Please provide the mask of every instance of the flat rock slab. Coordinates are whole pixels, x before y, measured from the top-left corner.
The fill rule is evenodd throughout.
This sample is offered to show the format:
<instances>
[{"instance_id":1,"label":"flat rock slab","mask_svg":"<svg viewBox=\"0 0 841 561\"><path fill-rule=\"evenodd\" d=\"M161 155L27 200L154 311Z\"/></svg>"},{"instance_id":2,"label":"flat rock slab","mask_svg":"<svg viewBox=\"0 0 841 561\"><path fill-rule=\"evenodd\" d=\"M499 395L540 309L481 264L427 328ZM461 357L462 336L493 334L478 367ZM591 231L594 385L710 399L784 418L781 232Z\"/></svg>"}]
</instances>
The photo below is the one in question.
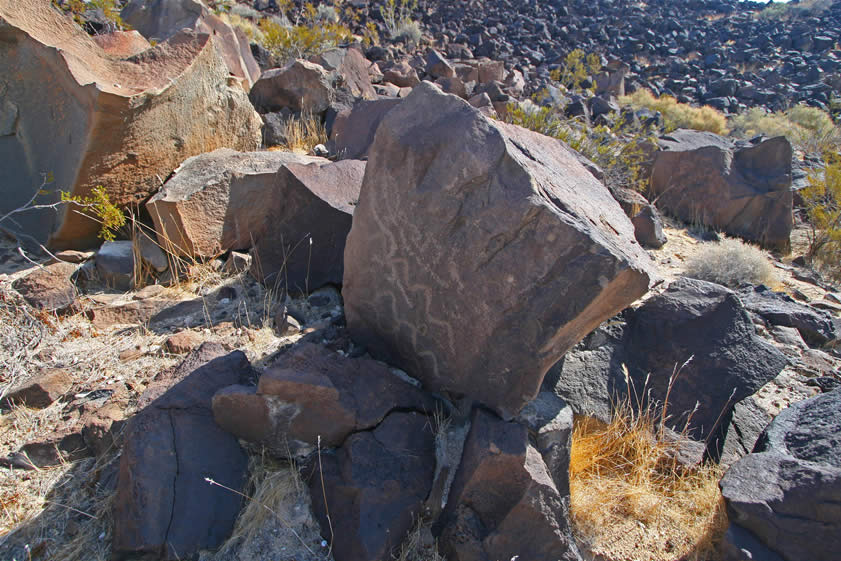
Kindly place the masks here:
<instances>
[{"instance_id":1,"label":"flat rock slab","mask_svg":"<svg viewBox=\"0 0 841 561\"><path fill-rule=\"evenodd\" d=\"M26 406L32 408L45 408L70 391L73 384L73 376L68 372L61 369L49 369L39 374L10 390L8 394L3 398L3 405L13 404Z\"/></svg>"},{"instance_id":2,"label":"flat rock slab","mask_svg":"<svg viewBox=\"0 0 841 561\"><path fill-rule=\"evenodd\" d=\"M792 182L792 147L784 137L777 137L752 145L736 145L730 140L712 133L680 129L659 140L660 149L655 155L651 179L651 195L657 198L658 207L688 223L707 225L772 249L787 250L790 246L790 234L793 226L792 207L793 203Z\"/></svg>"},{"instance_id":3,"label":"flat rock slab","mask_svg":"<svg viewBox=\"0 0 841 561\"><path fill-rule=\"evenodd\" d=\"M369 359L344 357L320 345L304 343L282 355L279 360L262 374L257 387L236 386L219 391L213 398L213 412L218 424L232 433L248 440L262 443L281 453L309 449L321 442L321 446L339 446L352 432L374 428L394 409L432 414L435 402L423 392L395 375L383 364Z\"/></svg>"},{"instance_id":4,"label":"flat rock slab","mask_svg":"<svg viewBox=\"0 0 841 561\"><path fill-rule=\"evenodd\" d=\"M645 293L654 275L651 260L635 241L633 226L603 185L587 172L561 142L520 128L492 121L458 97L442 93L426 82L385 115L376 133L345 253L344 297L348 324L352 337L379 357L402 368L433 390L477 399L509 418L536 395L545 373L560 356L600 323Z\"/></svg>"},{"instance_id":5,"label":"flat rock slab","mask_svg":"<svg viewBox=\"0 0 841 561\"><path fill-rule=\"evenodd\" d=\"M78 292L72 278L78 267L73 263L58 262L37 269L26 276L14 282L12 286L21 294L28 304L35 308L49 312L61 311L70 307L75 300Z\"/></svg>"},{"instance_id":6,"label":"flat rock slab","mask_svg":"<svg viewBox=\"0 0 841 561\"><path fill-rule=\"evenodd\" d=\"M753 452L735 463L725 475L720 483L732 524L747 530L764 546L789 561L804 559L826 561L837 559L841 544L841 388L793 405L779 414L762 435ZM748 549L750 539L734 540Z\"/></svg>"},{"instance_id":7,"label":"flat rock slab","mask_svg":"<svg viewBox=\"0 0 841 561\"><path fill-rule=\"evenodd\" d=\"M210 406L212 395L219 389L248 379L253 374L245 355L238 351L226 355L221 345L205 343L175 369L161 373L140 398L138 406L143 409L128 422L121 459L114 517L113 549L120 554L153 554L164 560L190 559L201 549L217 547L230 533L241 506L241 498L235 494L208 483L206 477L237 490L241 490L246 480L247 457L235 438L214 423Z\"/></svg>"},{"instance_id":8,"label":"flat rock slab","mask_svg":"<svg viewBox=\"0 0 841 561\"><path fill-rule=\"evenodd\" d=\"M472 417L471 428L440 525L442 550L449 561L490 561L515 558L577 561L581 559L570 530L568 518L568 496L560 494L538 450L529 444L527 427L518 423L503 421L491 413L476 409Z\"/></svg>"},{"instance_id":9,"label":"flat rock slab","mask_svg":"<svg viewBox=\"0 0 841 561\"><path fill-rule=\"evenodd\" d=\"M393 551L401 544L420 516L423 503L431 489L435 465L434 440L429 418L419 413L396 412L387 416L376 429L354 434L334 453L322 453L320 460L312 467L309 483L314 512L322 528L322 536L331 541L333 558L337 561L379 561L392 558Z\"/></svg>"}]
</instances>

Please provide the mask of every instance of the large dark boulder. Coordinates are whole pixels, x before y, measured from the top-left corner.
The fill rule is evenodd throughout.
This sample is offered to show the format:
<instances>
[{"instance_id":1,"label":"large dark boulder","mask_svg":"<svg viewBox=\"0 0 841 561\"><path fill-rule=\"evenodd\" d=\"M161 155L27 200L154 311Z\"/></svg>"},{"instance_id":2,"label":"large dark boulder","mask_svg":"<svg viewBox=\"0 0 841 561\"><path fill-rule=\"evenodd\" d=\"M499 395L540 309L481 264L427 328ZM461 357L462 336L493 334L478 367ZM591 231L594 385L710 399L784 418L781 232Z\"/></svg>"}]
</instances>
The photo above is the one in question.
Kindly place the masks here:
<instances>
[{"instance_id":1,"label":"large dark boulder","mask_svg":"<svg viewBox=\"0 0 841 561\"><path fill-rule=\"evenodd\" d=\"M315 514L322 528L322 535L330 541L333 558L337 561L379 561L392 558L392 553L403 541L420 516L423 503L431 489L435 467L434 439L429 418L416 412L393 412L374 430L355 433L338 451L322 453L310 472L309 486Z\"/></svg>"},{"instance_id":2,"label":"large dark boulder","mask_svg":"<svg viewBox=\"0 0 841 561\"><path fill-rule=\"evenodd\" d=\"M246 381L253 375L250 365L243 352L225 353L221 345L206 343L189 356L181 365L158 376L140 399L142 410L129 421L124 437L126 441L121 454L115 506L113 549L119 555L153 555L168 561L191 559L202 549L215 548L228 537L241 507L241 496L208 483L207 478L236 490L242 489L246 481L247 459L236 438L215 424L211 410L211 398L219 388Z\"/></svg>"},{"instance_id":3,"label":"large dark boulder","mask_svg":"<svg viewBox=\"0 0 841 561\"><path fill-rule=\"evenodd\" d=\"M612 400L631 393L631 403L647 402L649 396L659 408L668 399L669 426L681 431L691 413L688 436L718 446L717 437L729 424L731 411L734 405L756 391L779 374L787 361L783 354L756 334L752 321L735 293L725 287L704 281L683 278L674 282L662 293L648 300L636 310L630 310L599 328L559 362L546 379L556 393L568 401L578 413L592 415L606 421L610 418ZM629 369L629 379L625 381L623 365Z\"/></svg>"},{"instance_id":4,"label":"large dark boulder","mask_svg":"<svg viewBox=\"0 0 841 561\"><path fill-rule=\"evenodd\" d=\"M789 239L793 224L792 209L792 147L784 137L777 137L752 145L737 145L730 140L712 133L680 129L659 140L660 149L655 155L651 178L651 195L656 198L659 207L686 222L709 226L760 244L769 249L787 250L791 244Z\"/></svg>"},{"instance_id":5,"label":"large dark boulder","mask_svg":"<svg viewBox=\"0 0 841 561\"><path fill-rule=\"evenodd\" d=\"M560 494L538 450L530 444L526 426L515 422L505 422L491 413L475 409L471 421L471 429L465 444L461 462L455 477L441 522L441 550L450 561L490 561L515 558L577 561L581 559L569 527L566 496Z\"/></svg>"},{"instance_id":6,"label":"large dark boulder","mask_svg":"<svg viewBox=\"0 0 841 561\"><path fill-rule=\"evenodd\" d=\"M330 151L343 159L367 159L369 149L374 139L375 132L384 116L393 108L403 100L399 98L383 98L375 100L362 100L355 103L352 108L346 109L340 112L335 119L330 136Z\"/></svg>"},{"instance_id":7,"label":"large dark boulder","mask_svg":"<svg viewBox=\"0 0 841 561\"><path fill-rule=\"evenodd\" d=\"M654 274L651 260L634 240L633 226L607 191L558 140L488 119L466 102L424 82L383 118L375 137L345 253L344 299L351 336L379 357L406 370L432 390L475 398L509 418L536 395L544 374L559 357L592 329L646 292Z\"/></svg>"},{"instance_id":8,"label":"large dark boulder","mask_svg":"<svg viewBox=\"0 0 841 561\"><path fill-rule=\"evenodd\" d=\"M762 435L753 452L733 465L723 478L720 485L727 504L731 524L749 531L758 542L788 561L828 561L836 559L841 548L841 390L835 390L796 404L781 412ZM739 540L745 550L749 548L748 540Z\"/></svg>"}]
</instances>

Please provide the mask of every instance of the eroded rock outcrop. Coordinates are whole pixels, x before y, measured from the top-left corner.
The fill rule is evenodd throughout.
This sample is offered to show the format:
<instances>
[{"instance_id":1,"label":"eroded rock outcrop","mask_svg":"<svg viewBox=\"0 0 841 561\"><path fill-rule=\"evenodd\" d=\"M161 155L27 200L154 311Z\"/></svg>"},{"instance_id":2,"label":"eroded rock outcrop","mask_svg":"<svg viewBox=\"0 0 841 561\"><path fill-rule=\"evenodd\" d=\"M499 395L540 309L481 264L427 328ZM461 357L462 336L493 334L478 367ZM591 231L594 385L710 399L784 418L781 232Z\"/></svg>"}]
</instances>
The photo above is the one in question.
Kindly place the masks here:
<instances>
[{"instance_id":1,"label":"eroded rock outcrop","mask_svg":"<svg viewBox=\"0 0 841 561\"><path fill-rule=\"evenodd\" d=\"M240 86L229 84L228 70L212 36L200 33L178 33L165 42L125 60L112 57L45 0L26 2L1 0L0 5L0 73L3 77L0 98L0 160L16 164L0 167L0 212L22 206L42 185L43 174L51 174L56 186L77 196L87 196L95 186L102 185L112 202L123 207L147 196L187 157L225 146L243 150L256 149L260 141L260 120ZM28 213L19 220L23 229L43 241L50 237L53 248L94 245L100 224L69 209L57 214L50 210ZM41 197L38 202L52 202L59 197L57 193Z\"/></svg>"},{"instance_id":2,"label":"eroded rock outcrop","mask_svg":"<svg viewBox=\"0 0 841 561\"><path fill-rule=\"evenodd\" d=\"M661 139L660 149L655 156L651 178L651 195L655 197L660 208L687 222L709 226L760 244L767 248L785 250L791 245L789 239L793 223L792 211L793 197L791 188L792 174L792 147L783 136L763 141L755 145L736 145L730 140L712 133L680 129Z\"/></svg>"},{"instance_id":3,"label":"eroded rock outcrop","mask_svg":"<svg viewBox=\"0 0 841 561\"><path fill-rule=\"evenodd\" d=\"M230 73L243 81L244 88L247 92L260 76L260 69L251 52L248 38L243 31L231 25L216 15L199 0L130 0L121 11L121 19L147 38L162 41L170 38L185 28L214 36Z\"/></svg>"},{"instance_id":4,"label":"eroded rock outcrop","mask_svg":"<svg viewBox=\"0 0 841 561\"><path fill-rule=\"evenodd\" d=\"M458 97L441 93L436 87L425 82L387 113L377 129L345 253L344 297L350 334L378 356L406 370L431 389L480 400L509 418L536 395L545 373L560 356L596 326L646 292L653 276L651 261L634 240L633 226L607 191L557 140L490 120Z\"/></svg>"}]
</instances>

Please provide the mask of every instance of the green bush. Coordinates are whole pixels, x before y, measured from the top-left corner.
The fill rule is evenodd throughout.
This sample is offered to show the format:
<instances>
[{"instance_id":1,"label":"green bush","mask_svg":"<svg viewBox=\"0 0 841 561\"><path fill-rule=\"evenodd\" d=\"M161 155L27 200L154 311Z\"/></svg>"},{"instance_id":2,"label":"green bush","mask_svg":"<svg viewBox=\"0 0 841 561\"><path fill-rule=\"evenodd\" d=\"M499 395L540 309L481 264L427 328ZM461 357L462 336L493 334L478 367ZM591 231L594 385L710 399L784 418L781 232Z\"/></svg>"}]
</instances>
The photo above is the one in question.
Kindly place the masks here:
<instances>
[{"instance_id":1,"label":"green bush","mask_svg":"<svg viewBox=\"0 0 841 561\"><path fill-rule=\"evenodd\" d=\"M83 18L85 12L90 9L100 9L107 20L108 20L118 28L124 29L128 27L123 21L120 16L120 8L117 4L117 0L88 0L87 2L83 0L52 0L52 4L61 10L66 14L71 15L76 23L82 25L86 24Z\"/></svg>"},{"instance_id":2,"label":"green bush","mask_svg":"<svg viewBox=\"0 0 841 561\"><path fill-rule=\"evenodd\" d=\"M667 95L656 97L649 91L640 89L629 95L620 98L620 102L635 109L646 108L653 111L659 111L662 116L664 126L667 132L680 128L685 128L712 132L716 134L724 135L728 133L727 120L724 114L709 106L696 107L678 102L675 98Z\"/></svg>"},{"instance_id":3,"label":"green bush","mask_svg":"<svg viewBox=\"0 0 841 561\"><path fill-rule=\"evenodd\" d=\"M809 219L809 246L807 256L816 264L835 279L841 279L841 157L837 154L826 160L824 170L820 173L815 173L810 176L810 185L800 191Z\"/></svg>"},{"instance_id":4,"label":"green bush","mask_svg":"<svg viewBox=\"0 0 841 561\"><path fill-rule=\"evenodd\" d=\"M351 39L353 35L350 29L339 20L339 12L330 6L316 8L312 3L305 3L298 12L294 10L294 5L289 1L279 3L283 20L266 18L260 21L258 27L260 33L254 33L254 39L260 43L275 57L277 64L281 65L293 59L311 57Z\"/></svg>"},{"instance_id":5,"label":"green bush","mask_svg":"<svg viewBox=\"0 0 841 561\"><path fill-rule=\"evenodd\" d=\"M832 0L801 0L797 3L789 3L775 2L769 5L758 13L757 17L761 19L772 20L788 20L816 16L822 13L832 5Z\"/></svg>"},{"instance_id":6,"label":"green bush","mask_svg":"<svg viewBox=\"0 0 841 561\"><path fill-rule=\"evenodd\" d=\"M83 208L81 212L100 223L99 237L105 241L113 241L118 230L126 225L126 215L111 202L104 188L100 185L92 189L91 195L85 197L77 196L71 196L68 192L61 191L61 201L75 203Z\"/></svg>"},{"instance_id":7,"label":"green bush","mask_svg":"<svg viewBox=\"0 0 841 561\"><path fill-rule=\"evenodd\" d=\"M587 54L582 49L575 49L566 56L560 69L555 70L550 73L550 77L555 81L566 87L569 90L580 90L583 82L592 77L601 70L601 59L598 54L592 53Z\"/></svg>"},{"instance_id":8,"label":"green bush","mask_svg":"<svg viewBox=\"0 0 841 561\"><path fill-rule=\"evenodd\" d=\"M691 258L687 261L685 275L690 277L715 283L734 288L746 283L754 285L764 284L774 287L778 282L775 270L768 257L762 250L737 239L728 239L719 242L706 244Z\"/></svg>"}]
</instances>

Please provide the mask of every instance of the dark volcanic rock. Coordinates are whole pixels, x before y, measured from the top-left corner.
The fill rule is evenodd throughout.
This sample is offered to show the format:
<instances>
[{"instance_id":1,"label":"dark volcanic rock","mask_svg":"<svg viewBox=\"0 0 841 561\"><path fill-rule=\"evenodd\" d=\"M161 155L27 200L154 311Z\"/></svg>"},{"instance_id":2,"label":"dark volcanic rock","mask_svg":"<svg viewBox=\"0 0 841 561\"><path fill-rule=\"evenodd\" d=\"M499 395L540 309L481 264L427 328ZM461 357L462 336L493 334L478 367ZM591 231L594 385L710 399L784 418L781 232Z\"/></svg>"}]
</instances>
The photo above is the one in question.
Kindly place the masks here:
<instances>
[{"instance_id":1,"label":"dark volcanic rock","mask_svg":"<svg viewBox=\"0 0 841 561\"><path fill-rule=\"evenodd\" d=\"M513 422L504 422L493 414L476 409L473 414L471 428L441 523L442 531L440 540L443 552L450 561L488 561L517 557L524 559L581 560L569 527L565 498L558 491L539 452L529 444L527 427Z\"/></svg>"},{"instance_id":2,"label":"dark volcanic rock","mask_svg":"<svg viewBox=\"0 0 841 561\"><path fill-rule=\"evenodd\" d=\"M309 484L315 514L321 525L323 537L331 540L332 553L336 561L378 561L391 558L392 551L399 546L420 515L422 506L431 489L435 467L434 441L429 418L419 413L396 412L389 414L376 429L354 434L334 453L322 453L320 460L312 466Z\"/></svg>"},{"instance_id":3,"label":"dark volcanic rock","mask_svg":"<svg viewBox=\"0 0 841 561\"><path fill-rule=\"evenodd\" d=\"M773 325L796 328L805 341L813 345L819 346L837 339L841 333L841 323L828 312L797 302L787 294L775 292L764 286L746 288L739 291L739 296L748 310L757 314Z\"/></svg>"},{"instance_id":4,"label":"dark volcanic rock","mask_svg":"<svg viewBox=\"0 0 841 561\"><path fill-rule=\"evenodd\" d=\"M665 292L648 300L636 310L631 310L603 325L563 358L547 377L547 383L579 413L591 415L606 421L611 417L611 399L628 393L621 365L626 365L630 374L632 402L636 402L635 393L644 403L649 395L656 403L663 404L672 374L679 371L669 395L668 410L670 417L669 426L682 430L689 414L694 411L688 433L692 438L710 441L711 451L718 450L718 437L728 426L733 405L755 392L763 385L778 375L786 363L785 355L757 335L751 319L735 293L719 285L684 277L672 283Z\"/></svg>"},{"instance_id":5,"label":"dark volcanic rock","mask_svg":"<svg viewBox=\"0 0 841 561\"><path fill-rule=\"evenodd\" d=\"M706 225L760 244L768 248L786 250L790 247L789 238L793 224L792 210L793 196L791 188L792 170L792 147L784 137L777 137L753 146L734 146L732 141L711 133L680 129L660 140L660 149L655 156L651 179L651 195L656 197L660 208L689 223Z\"/></svg>"},{"instance_id":6,"label":"dark volcanic rock","mask_svg":"<svg viewBox=\"0 0 841 561\"><path fill-rule=\"evenodd\" d=\"M114 519L113 549L120 554L152 554L167 560L190 559L201 549L217 547L230 534L241 504L240 496L207 483L207 478L237 490L241 489L245 482L247 459L235 438L216 425L211 413L211 398L218 389L237 383L251 376L251 368L244 354L238 351L226 355L220 345L204 344L178 367L159 376L140 399L139 404L143 408L128 424L121 459Z\"/></svg>"},{"instance_id":7,"label":"dark volcanic rock","mask_svg":"<svg viewBox=\"0 0 841 561\"><path fill-rule=\"evenodd\" d=\"M343 255L355 205L358 200L366 163L358 160L342 160L337 162L301 164L291 163L282 167L277 175L277 185L281 187L277 198L261 202L271 218L271 226L264 229L261 235L255 237L253 273L258 280L284 289L288 292L305 294L326 284L341 284L343 276Z\"/></svg>"},{"instance_id":8,"label":"dark volcanic rock","mask_svg":"<svg viewBox=\"0 0 841 561\"><path fill-rule=\"evenodd\" d=\"M841 389L793 405L779 414L762 436L753 453L734 464L721 481L722 494L727 502L731 523L750 531L759 542L788 561L803 560L828 561L836 559L841 548Z\"/></svg>"},{"instance_id":9,"label":"dark volcanic rock","mask_svg":"<svg viewBox=\"0 0 841 561\"><path fill-rule=\"evenodd\" d=\"M403 100L397 98L358 101L352 108L340 112L335 121L330 135L331 151L343 159L367 159L370 146L374 139L374 135L380 122L387 112Z\"/></svg>"},{"instance_id":10,"label":"dark volcanic rock","mask_svg":"<svg viewBox=\"0 0 841 561\"><path fill-rule=\"evenodd\" d=\"M651 261L634 240L632 225L608 192L557 140L487 119L466 102L425 83L385 116L376 134L346 250L343 293L350 335L377 355L402 368L434 390L473 397L510 417L536 395L544 374L557 358L602 321L645 293L653 276Z\"/></svg>"},{"instance_id":11,"label":"dark volcanic rock","mask_svg":"<svg viewBox=\"0 0 841 561\"><path fill-rule=\"evenodd\" d=\"M320 345L304 343L287 352L260 377L258 388L235 386L219 392L213 397L213 413L218 424L230 432L245 439L265 444L280 454L305 452L321 442L322 446L339 446L352 432L374 428L392 409L434 412L434 401L417 388L399 378L381 363L369 359L344 357Z\"/></svg>"}]
</instances>

